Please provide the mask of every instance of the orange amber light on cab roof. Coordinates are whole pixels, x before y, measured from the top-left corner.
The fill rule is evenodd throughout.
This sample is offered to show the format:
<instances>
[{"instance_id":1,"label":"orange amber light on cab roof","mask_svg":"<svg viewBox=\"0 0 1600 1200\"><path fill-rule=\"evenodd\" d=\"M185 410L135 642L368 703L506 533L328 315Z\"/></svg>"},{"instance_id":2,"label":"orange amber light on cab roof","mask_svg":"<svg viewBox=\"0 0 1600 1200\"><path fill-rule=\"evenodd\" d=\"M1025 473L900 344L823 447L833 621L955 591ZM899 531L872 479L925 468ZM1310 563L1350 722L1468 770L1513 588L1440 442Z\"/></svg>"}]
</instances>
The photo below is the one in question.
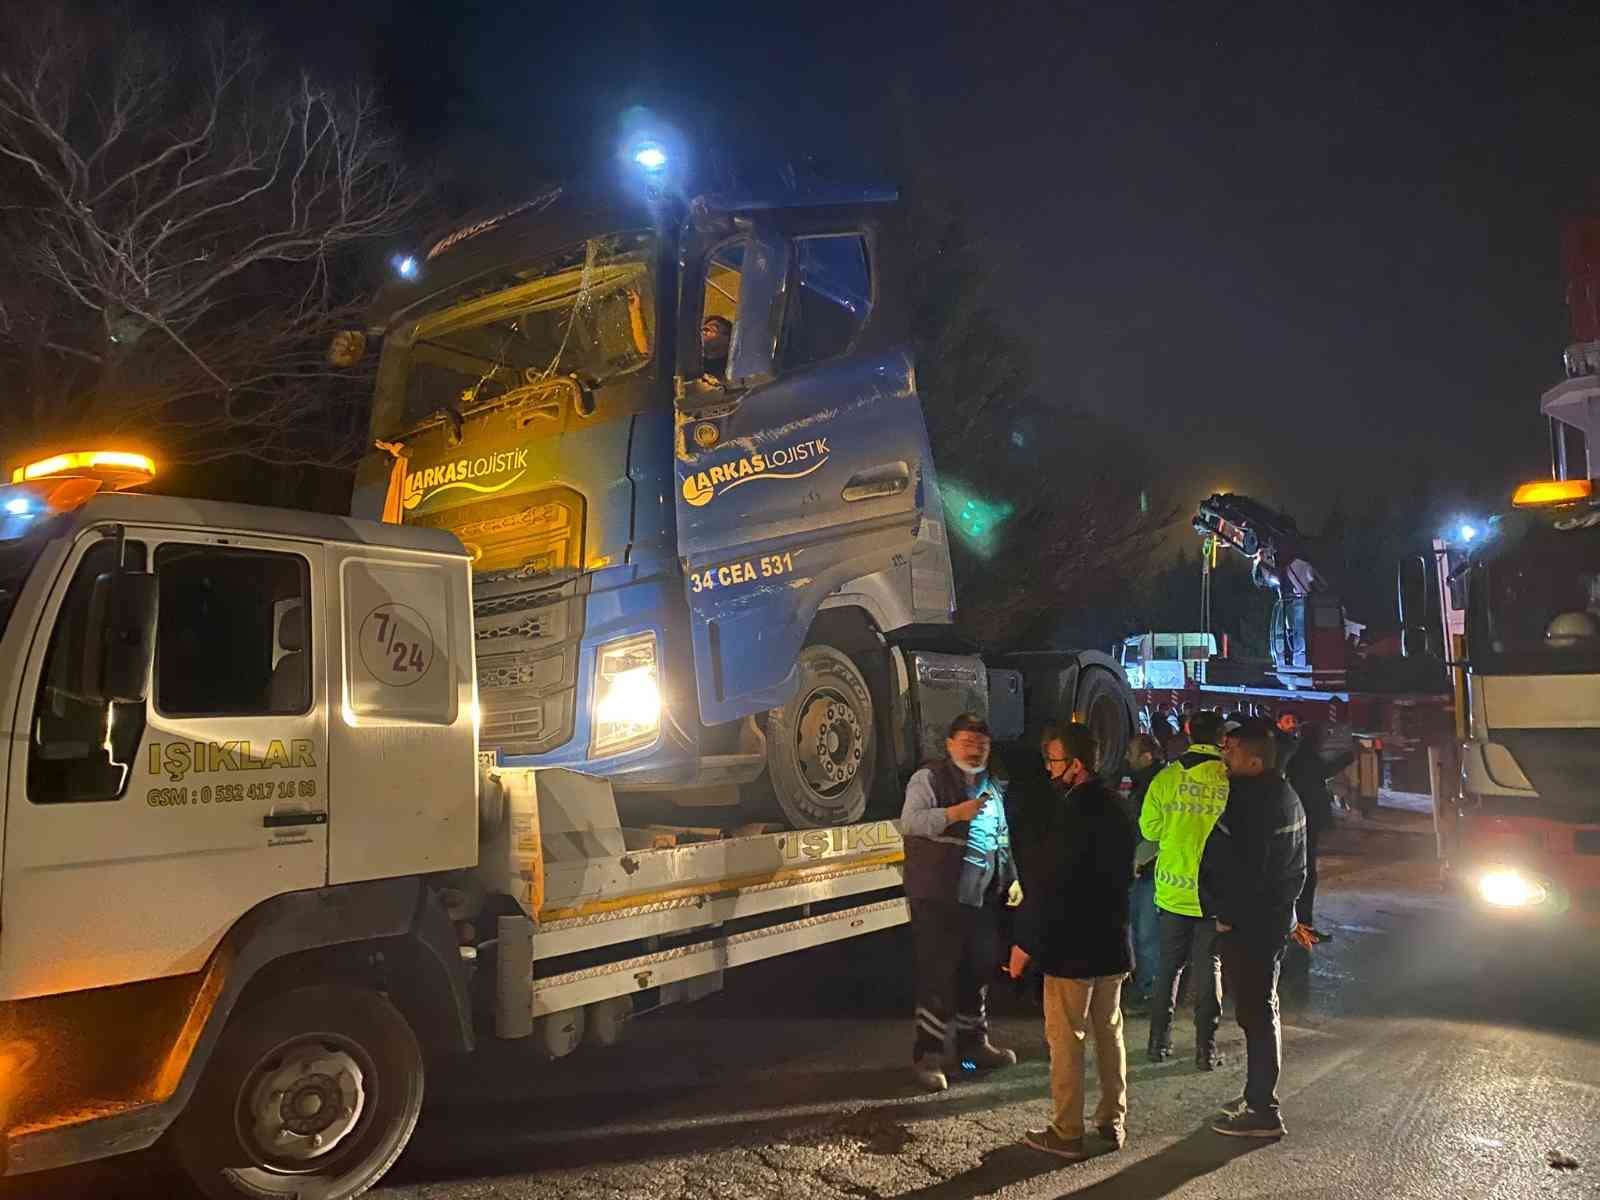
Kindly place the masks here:
<instances>
[{"instance_id":1,"label":"orange amber light on cab roof","mask_svg":"<svg viewBox=\"0 0 1600 1200\"><path fill-rule=\"evenodd\" d=\"M1593 482L1586 479L1570 480L1538 480L1525 483L1519 486L1514 494L1512 504L1517 507L1526 507L1567 503L1590 499L1593 493Z\"/></svg>"},{"instance_id":2,"label":"orange amber light on cab roof","mask_svg":"<svg viewBox=\"0 0 1600 1200\"><path fill-rule=\"evenodd\" d=\"M133 452L112 450L93 450L58 454L15 468L12 474L12 483L19 483L64 476L87 475L99 478L103 484L115 490L143 485L156 477L155 464L149 456Z\"/></svg>"}]
</instances>

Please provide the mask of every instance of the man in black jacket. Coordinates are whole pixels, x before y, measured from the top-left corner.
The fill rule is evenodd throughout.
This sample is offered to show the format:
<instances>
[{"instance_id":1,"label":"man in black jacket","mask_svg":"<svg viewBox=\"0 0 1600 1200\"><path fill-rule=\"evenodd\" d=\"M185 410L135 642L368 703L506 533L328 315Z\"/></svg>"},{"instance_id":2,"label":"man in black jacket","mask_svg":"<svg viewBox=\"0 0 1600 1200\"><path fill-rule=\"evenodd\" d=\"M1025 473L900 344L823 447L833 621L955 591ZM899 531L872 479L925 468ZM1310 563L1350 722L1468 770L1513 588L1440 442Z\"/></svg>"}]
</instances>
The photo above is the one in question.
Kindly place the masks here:
<instances>
[{"instance_id":1,"label":"man in black jacket","mask_svg":"<svg viewBox=\"0 0 1600 1200\"><path fill-rule=\"evenodd\" d=\"M1318 879L1317 865L1320 837L1332 822L1332 798L1327 781L1342 772L1355 758L1353 750L1330 754L1326 748L1326 726L1320 722L1311 722L1306 725L1300 742L1287 762L1284 773L1302 803L1307 819L1307 878L1297 905L1297 918L1316 942L1330 940L1332 935L1314 928L1314 904Z\"/></svg>"},{"instance_id":2,"label":"man in black jacket","mask_svg":"<svg viewBox=\"0 0 1600 1200\"><path fill-rule=\"evenodd\" d=\"M1277 988L1279 973L1306 874L1306 818L1298 797L1276 769L1276 744L1270 724L1251 719L1224 738L1223 755L1231 779L1226 807L1207 841L1200 868L1199 887L1202 910L1215 921L1224 969L1235 1000L1237 1022L1245 1035L1248 1065L1245 1093L1212 1124L1215 1131L1232 1136L1279 1138L1285 1134L1276 1092L1282 1055Z\"/></svg>"},{"instance_id":3,"label":"man in black jacket","mask_svg":"<svg viewBox=\"0 0 1600 1200\"><path fill-rule=\"evenodd\" d=\"M1043 969L1046 1036L1051 1050L1052 1125L1025 1134L1028 1145L1073 1162L1088 1157L1084 1142L1084 1045L1092 1030L1101 1092L1094 1122L1098 1133L1115 1147L1123 1145L1126 1110L1126 1059L1120 1003L1121 986L1132 964L1128 908L1136 836L1117 795L1094 774L1098 748L1093 733L1083 724L1068 724L1045 749L1060 791L1061 812L1050 828L1048 851L1038 858L1046 866L1025 890L1008 971L1018 979L1032 960Z\"/></svg>"}]
</instances>

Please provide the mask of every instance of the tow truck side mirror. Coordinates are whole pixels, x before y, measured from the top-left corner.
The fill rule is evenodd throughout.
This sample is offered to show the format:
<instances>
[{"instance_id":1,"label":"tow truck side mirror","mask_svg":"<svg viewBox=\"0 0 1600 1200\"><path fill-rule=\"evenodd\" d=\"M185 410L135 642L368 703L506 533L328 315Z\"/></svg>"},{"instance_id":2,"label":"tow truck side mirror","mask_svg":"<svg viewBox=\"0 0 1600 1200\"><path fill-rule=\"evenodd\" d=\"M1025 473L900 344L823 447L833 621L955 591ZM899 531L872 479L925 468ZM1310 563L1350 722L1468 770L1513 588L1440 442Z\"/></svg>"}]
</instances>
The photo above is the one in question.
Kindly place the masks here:
<instances>
[{"instance_id":1,"label":"tow truck side mirror","mask_svg":"<svg viewBox=\"0 0 1600 1200\"><path fill-rule=\"evenodd\" d=\"M742 389L760 385L776 378L779 341L786 299L789 268L789 241L770 230L757 230L747 241L744 255L736 320L729 352L727 379L730 388Z\"/></svg>"},{"instance_id":2,"label":"tow truck side mirror","mask_svg":"<svg viewBox=\"0 0 1600 1200\"><path fill-rule=\"evenodd\" d=\"M153 660L158 596L155 574L122 570L97 575L91 596L87 639L84 651L81 693L88 699L104 703L138 703L145 698Z\"/></svg>"}]
</instances>

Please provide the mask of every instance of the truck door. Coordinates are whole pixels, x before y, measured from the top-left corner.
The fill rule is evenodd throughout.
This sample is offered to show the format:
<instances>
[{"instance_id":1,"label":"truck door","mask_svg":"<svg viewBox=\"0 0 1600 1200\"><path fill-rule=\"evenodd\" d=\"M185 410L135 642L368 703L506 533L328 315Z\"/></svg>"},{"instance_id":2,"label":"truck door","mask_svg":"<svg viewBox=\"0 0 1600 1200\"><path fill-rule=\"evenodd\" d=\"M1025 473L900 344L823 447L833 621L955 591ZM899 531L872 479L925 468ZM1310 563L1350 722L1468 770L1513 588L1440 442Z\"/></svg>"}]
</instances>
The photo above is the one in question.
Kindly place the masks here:
<instances>
[{"instance_id":1,"label":"truck door","mask_svg":"<svg viewBox=\"0 0 1600 1200\"><path fill-rule=\"evenodd\" d=\"M714 724L778 705L793 691L795 658L822 599L852 579L878 572L905 572L907 589L917 525L935 480L910 354L879 331L872 233L866 225L843 220L827 228L748 224L687 268L683 320L707 336L706 367L720 370L713 317L735 314L726 367L719 377L685 380L677 412L677 505L679 544L691 617L699 703L703 721Z\"/></svg>"},{"instance_id":2,"label":"truck door","mask_svg":"<svg viewBox=\"0 0 1600 1200\"><path fill-rule=\"evenodd\" d=\"M230 535L227 539L130 527L121 541L96 529L79 538L44 603L42 620L23 671L9 779L0 960L0 997L13 998L185 973L199 969L229 927L246 911L275 894L323 885L327 874L325 650L316 624L319 562L297 543ZM155 571L159 596L154 666L144 702L103 704L82 696L96 578L116 570L119 545L126 569Z\"/></svg>"}]
</instances>

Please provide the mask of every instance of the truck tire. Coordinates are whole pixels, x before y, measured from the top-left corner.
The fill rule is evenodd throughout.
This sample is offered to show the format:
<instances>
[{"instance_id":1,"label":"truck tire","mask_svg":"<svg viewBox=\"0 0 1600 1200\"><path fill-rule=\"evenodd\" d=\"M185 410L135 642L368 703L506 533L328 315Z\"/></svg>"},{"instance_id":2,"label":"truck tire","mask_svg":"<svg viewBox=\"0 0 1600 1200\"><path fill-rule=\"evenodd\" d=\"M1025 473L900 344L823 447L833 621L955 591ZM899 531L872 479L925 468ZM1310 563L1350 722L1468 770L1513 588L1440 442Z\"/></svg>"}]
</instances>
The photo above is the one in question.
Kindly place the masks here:
<instances>
[{"instance_id":1,"label":"truck tire","mask_svg":"<svg viewBox=\"0 0 1600 1200\"><path fill-rule=\"evenodd\" d=\"M876 764L876 741L873 703L865 678L845 653L821 643L804 646L797 661L799 687L790 702L768 712L766 731L767 778L785 818L797 829L819 828L859 821L867 806Z\"/></svg>"},{"instance_id":2,"label":"truck tire","mask_svg":"<svg viewBox=\"0 0 1600 1200\"><path fill-rule=\"evenodd\" d=\"M1130 724L1127 701L1127 692L1121 681L1109 671L1101 668L1090 668L1084 672L1078 687L1075 707L1076 717L1089 727L1096 737L1099 749L1099 773L1108 778L1120 774L1127 754Z\"/></svg>"},{"instance_id":3,"label":"truck tire","mask_svg":"<svg viewBox=\"0 0 1600 1200\"><path fill-rule=\"evenodd\" d=\"M195 1092L173 1130L177 1159L202 1192L215 1200L280 1197L298 1200L348 1200L365 1192L379 1180L404 1150L420 1114L424 1088L424 1062L415 1034L401 1013L381 994L352 986L305 987L274 996L231 1019Z\"/></svg>"}]
</instances>

